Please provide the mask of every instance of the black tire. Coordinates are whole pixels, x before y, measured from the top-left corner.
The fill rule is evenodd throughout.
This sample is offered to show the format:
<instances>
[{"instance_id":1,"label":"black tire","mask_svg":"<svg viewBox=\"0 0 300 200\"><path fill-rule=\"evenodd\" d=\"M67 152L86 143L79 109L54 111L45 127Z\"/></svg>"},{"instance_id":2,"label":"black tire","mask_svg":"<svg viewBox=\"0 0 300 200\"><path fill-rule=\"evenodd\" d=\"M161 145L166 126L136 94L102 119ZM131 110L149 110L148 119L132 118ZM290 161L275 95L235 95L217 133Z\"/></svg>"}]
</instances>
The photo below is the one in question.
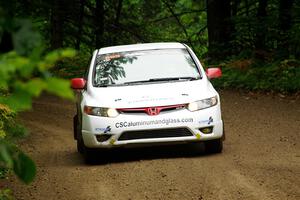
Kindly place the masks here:
<instances>
[{"instance_id":1,"label":"black tire","mask_svg":"<svg viewBox=\"0 0 300 200\"><path fill-rule=\"evenodd\" d=\"M81 154L82 154L86 164L90 164L94 163L95 158L95 154L96 150L95 149L86 147L83 141L81 133L80 134L77 138L77 151Z\"/></svg>"},{"instance_id":2,"label":"black tire","mask_svg":"<svg viewBox=\"0 0 300 200\"><path fill-rule=\"evenodd\" d=\"M85 153L84 152L84 150L85 146L82 138L81 133L78 133L77 138L77 151L81 154Z\"/></svg>"},{"instance_id":3,"label":"black tire","mask_svg":"<svg viewBox=\"0 0 300 200\"><path fill-rule=\"evenodd\" d=\"M73 118L73 136L76 141L77 139L78 125L78 115L75 115Z\"/></svg>"},{"instance_id":4,"label":"black tire","mask_svg":"<svg viewBox=\"0 0 300 200\"><path fill-rule=\"evenodd\" d=\"M205 149L206 153L212 154L215 153L221 153L223 149L223 139L221 138L217 139L211 140L208 141L205 141Z\"/></svg>"},{"instance_id":5,"label":"black tire","mask_svg":"<svg viewBox=\"0 0 300 200\"><path fill-rule=\"evenodd\" d=\"M96 155L96 150L91 148L86 147L84 146L83 154L84 160L86 164L94 164L96 160L95 157L96 159L95 153Z\"/></svg>"},{"instance_id":6,"label":"black tire","mask_svg":"<svg viewBox=\"0 0 300 200\"><path fill-rule=\"evenodd\" d=\"M81 154L85 153L84 152L84 149L85 147L82 137L81 129L82 131L81 125L79 123L78 119L78 115L75 115L73 119L74 137L76 139L77 145L77 151Z\"/></svg>"},{"instance_id":7,"label":"black tire","mask_svg":"<svg viewBox=\"0 0 300 200\"><path fill-rule=\"evenodd\" d=\"M77 145L77 151L84 156L85 163L90 164L91 164L94 162L95 154L96 149L86 147L83 140L82 135L81 129L82 131L81 125L78 120L78 115L75 115L73 119L73 123L74 133L75 136L73 137L76 139Z\"/></svg>"}]
</instances>

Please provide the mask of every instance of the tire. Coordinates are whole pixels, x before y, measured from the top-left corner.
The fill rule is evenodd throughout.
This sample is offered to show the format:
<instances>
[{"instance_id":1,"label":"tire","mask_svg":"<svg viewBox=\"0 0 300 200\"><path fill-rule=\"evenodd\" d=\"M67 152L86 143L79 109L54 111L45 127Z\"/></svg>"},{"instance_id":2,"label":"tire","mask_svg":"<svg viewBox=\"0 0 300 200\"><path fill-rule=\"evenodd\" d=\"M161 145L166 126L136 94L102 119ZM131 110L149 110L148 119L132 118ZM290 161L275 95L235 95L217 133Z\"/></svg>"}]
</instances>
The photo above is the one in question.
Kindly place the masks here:
<instances>
[{"instance_id":1,"label":"tire","mask_svg":"<svg viewBox=\"0 0 300 200\"><path fill-rule=\"evenodd\" d=\"M75 115L73 118L73 134L74 140L77 140L78 124L78 115Z\"/></svg>"},{"instance_id":2,"label":"tire","mask_svg":"<svg viewBox=\"0 0 300 200\"><path fill-rule=\"evenodd\" d=\"M81 133L78 133L77 138L77 151L81 154L85 153L84 152L85 145L84 144Z\"/></svg>"},{"instance_id":3,"label":"tire","mask_svg":"<svg viewBox=\"0 0 300 200\"><path fill-rule=\"evenodd\" d=\"M95 149L86 147L83 141L81 133L80 134L77 138L77 151L81 154L83 155L84 160L86 164L90 164L94 163L95 158L95 154L96 150Z\"/></svg>"},{"instance_id":4,"label":"tire","mask_svg":"<svg viewBox=\"0 0 300 200\"><path fill-rule=\"evenodd\" d=\"M80 125L78 121L78 117L76 114L73 119L73 123L74 133L75 136L73 137L76 139L77 145L77 151L81 154L83 155L84 159L86 164L91 164L94 162L95 154L96 149L86 147L83 140L82 135L82 131L81 133L82 128L81 127L81 123Z\"/></svg>"},{"instance_id":5,"label":"tire","mask_svg":"<svg viewBox=\"0 0 300 200\"><path fill-rule=\"evenodd\" d=\"M73 119L73 125L74 133L74 137L77 143L77 151L81 154L85 153L84 152L84 147L85 149L84 143L82 137L81 129L82 129L80 124L79 123L78 119L78 115L75 115Z\"/></svg>"},{"instance_id":6,"label":"tire","mask_svg":"<svg viewBox=\"0 0 300 200\"><path fill-rule=\"evenodd\" d=\"M217 139L211 140L208 141L205 141L205 152L209 154L220 153L222 152L223 148L223 139L221 138Z\"/></svg>"},{"instance_id":7,"label":"tire","mask_svg":"<svg viewBox=\"0 0 300 200\"><path fill-rule=\"evenodd\" d=\"M97 157L95 156L96 150L84 146L83 155L84 160L86 164L94 164L96 160L95 158Z\"/></svg>"}]
</instances>

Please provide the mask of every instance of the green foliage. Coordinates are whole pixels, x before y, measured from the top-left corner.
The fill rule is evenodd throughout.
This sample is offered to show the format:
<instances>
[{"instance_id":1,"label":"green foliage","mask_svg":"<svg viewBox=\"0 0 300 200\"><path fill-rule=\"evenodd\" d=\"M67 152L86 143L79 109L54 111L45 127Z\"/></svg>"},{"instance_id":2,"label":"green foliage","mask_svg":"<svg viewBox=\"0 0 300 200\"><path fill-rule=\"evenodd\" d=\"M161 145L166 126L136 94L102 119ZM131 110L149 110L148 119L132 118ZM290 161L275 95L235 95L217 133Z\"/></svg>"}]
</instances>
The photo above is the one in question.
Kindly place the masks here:
<instances>
[{"instance_id":1,"label":"green foliage","mask_svg":"<svg viewBox=\"0 0 300 200\"><path fill-rule=\"evenodd\" d=\"M13 159L13 169L16 175L24 182L28 184L29 183L34 179L36 172L36 168L34 163L27 155L20 151L18 151L18 152Z\"/></svg>"},{"instance_id":2,"label":"green foliage","mask_svg":"<svg viewBox=\"0 0 300 200\"><path fill-rule=\"evenodd\" d=\"M265 63L259 63L257 62L250 65L245 69L239 68L232 63L234 62L229 62L222 66L223 74L222 78L214 80L213 79L213 83L218 87L225 88L238 88L252 90L274 91L279 92L296 92L300 90L300 61L293 59L286 59L288 60L279 61L267 64Z\"/></svg>"},{"instance_id":3,"label":"green foliage","mask_svg":"<svg viewBox=\"0 0 300 200\"><path fill-rule=\"evenodd\" d=\"M15 143L17 138L23 137L26 133L25 128L18 123L16 119L18 112L30 109L32 105L32 99L39 96L44 91L69 99L73 99L73 93L70 87L70 81L55 77L50 73L50 69L54 67L57 61L75 56L75 51L71 49L60 49L46 53L42 47L39 33L34 30L32 25L29 20L23 20L15 18L9 15L9 10L3 10L0 6L0 49L2 53L0 56L0 144L0 178L6 178L12 172L24 183L29 184L34 179L36 172L36 167L34 163ZM13 199L10 190L0 190L0 199ZM9 41L4 41L2 37L3 32L11 38L13 46L10 47ZM14 2L7 2L9 9L13 4ZM2 49L2 45L7 47Z\"/></svg>"},{"instance_id":4,"label":"green foliage","mask_svg":"<svg viewBox=\"0 0 300 200\"><path fill-rule=\"evenodd\" d=\"M10 171L10 170L5 167L0 167L0 181L2 179L6 179Z\"/></svg>"},{"instance_id":5,"label":"green foliage","mask_svg":"<svg viewBox=\"0 0 300 200\"><path fill-rule=\"evenodd\" d=\"M1 189L0 192L0 200L14 200L14 198L12 194L12 191L9 189Z\"/></svg>"},{"instance_id":6,"label":"green foliage","mask_svg":"<svg viewBox=\"0 0 300 200\"><path fill-rule=\"evenodd\" d=\"M10 52L0 55L0 74L2 78L0 83L1 93L5 95L0 95L0 167L6 169L10 169L25 183L30 183L34 178L36 172L36 168L34 163L31 159L12 143L14 138L18 135L21 135L25 132L23 127L16 122L15 118L17 112L26 110L31 108L32 102L32 98L40 95L42 91L46 91L55 95L71 99L73 98L73 92L71 91L69 81L58 78L52 77L48 70L54 65L57 60L74 56L75 52L69 49L63 50L57 50L44 55L42 53L38 48L27 57L22 56L15 52Z\"/></svg>"},{"instance_id":7,"label":"green foliage","mask_svg":"<svg viewBox=\"0 0 300 200\"><path fill-rule=\"evenodd\" d=\"M23 137L26 133L26 131L24 127L16 122L16 113L11 111L8 107L0 104L0 140L5 138L7 140L12 141L16 138L18 138Z\"/></svg>"},{"instance_id":8,"label":"green foliage","mask_svg":"<svg viewBox=\"0 0 300 200\"><path fill-rule=\"evenodd\" d=\"M80 52L76 55L76 56L68 58L65 58L58 62L52 70L51 68L51 72L60 77L68 78L81 77L84 75L85 71L89 66L90 59L91 55L86 53Z\"/></svg>"},{"instance_id":9,"label":"green foliage","mask_svg":"<svg viewBox=\"0 0 300 200\"><path fill-rule=\"evenodd\" d=\"M75 55L74 51L68 49L66 50L59 50L51 52L43 56L40 51L34 51L30 57L25 57L21 56L15 52L11 52L1 55L0 56L0 74L2 78L0 84L2 91L6 91L9 95L3 96L0 97L0 104L8 105L13 111L20 111L30 109L32 104L31 99L40 95L43 90L47 91L52 94L59 95L66 98L72 99L73 95L69 88L69 81L64 80L51 77L51 76L47 70L53 66L57 60Z\"/></svg>"},{"instance_id":10,"label":"green foliage","mask_svg":"<svg viewBox=\"0 0 300 200\"><path fill-rule=\"evenodd\" d=\"M3 140L0 140L0 166L1 166L7 169L12 169L15 174L25 183L29 183L34 179L36 171L36 167L33 161L18 148L14 145Z\"/></svg>"},{"instance_id":11,"label":"green foliage","mask_svg":"<svg viewBox=\"0 0 300 200\"><path fill-rule=\"evenodd\" d=\"M16 113L12 112L9 108L0 104L0 131L2 134L0 138L0 177L5 179L11 169L20 179L26 183L28 183L33 180L36 171L35 166L32 160L21 151L14 145L12 143L16 138L23 137L25 133L25 128L16 122Z\"/></svg>"}]
</instances>

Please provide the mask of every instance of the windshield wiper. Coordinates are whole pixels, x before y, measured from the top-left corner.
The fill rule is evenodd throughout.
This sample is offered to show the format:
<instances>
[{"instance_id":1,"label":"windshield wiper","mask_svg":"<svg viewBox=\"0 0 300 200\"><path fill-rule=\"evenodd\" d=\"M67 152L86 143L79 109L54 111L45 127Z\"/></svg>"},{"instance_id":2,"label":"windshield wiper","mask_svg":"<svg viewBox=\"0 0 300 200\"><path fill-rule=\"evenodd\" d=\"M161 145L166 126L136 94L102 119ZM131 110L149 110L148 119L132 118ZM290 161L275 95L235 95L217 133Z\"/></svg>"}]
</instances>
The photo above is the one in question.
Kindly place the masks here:
<instances>
[{"instance_id":1,"label":"windshield wiper","mask_svg":"<svg viewBox=\"0 0 300 200\"><path fill-rule=\"evenodd\" d=\"M94 87L102 87L115 86L116 84L115 83L107 84L100 83L96 83L95 82Z\"/></svg>"},{"instance_id":2,"label":"windshield wiper","mask_svg":"<svg viewBox=\"0 0 300 200\"><path fill-rule=\"evenodd\" d=\"M165 81L180 80L196 80L200 78L197 77L171 77L167 78L154 78L147 80L151 82L160 81Z\"/></svg>"},{"instance_id":3,"label":"windshield wiper","mask_svg":"<svg viewBox=\"0 0 300 200\"><path fill-rule=\"evenodd\" d=\"M168 81L186 80L192 81L193 80L197 80L201 78L199 77L167 77L165 78L153 78L146 80L135 81L127 82L122 83L125 84L131 84L140 83L153 82Z\"/></svg>"}]
</instances>

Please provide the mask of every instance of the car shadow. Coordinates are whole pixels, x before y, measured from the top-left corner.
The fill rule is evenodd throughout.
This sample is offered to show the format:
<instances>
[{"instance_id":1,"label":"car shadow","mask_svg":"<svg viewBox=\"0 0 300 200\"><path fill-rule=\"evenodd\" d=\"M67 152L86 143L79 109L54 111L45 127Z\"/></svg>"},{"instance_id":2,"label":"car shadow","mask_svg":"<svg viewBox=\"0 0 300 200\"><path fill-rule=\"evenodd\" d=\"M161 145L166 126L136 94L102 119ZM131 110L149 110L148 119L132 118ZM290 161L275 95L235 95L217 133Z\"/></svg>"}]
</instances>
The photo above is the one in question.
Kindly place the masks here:
<instances>
[{"instance_id":1,"label":"car shadow","mask_svg":"<svg viewBox=\"0 0 300 200\"><path fill-rule=\"evenodd\" d=\"M35 161L36 159L38 167L55 166L71 166L76 167L92 165L104 165L108 164L119 163L134 162L144 160L169 159L184 158L201 157L205 157L210 156L213 154L208 154L205 150L203 143L192 143L190 144L179 144L175 145L155 146L144 147L124 148L107 149L103 150L95 151L91 162L86 163L83 156L75 150L75 145L74 148L64 149L50 149L47 151L39 153L35 156Z\"/></svg>"},{"instance_id":2,"label":"car shadow","mask_svg":"<svg viewBox=\"0 0 300 200\"><path fill-rule=\"evenodd\" d=\"M146 160L164 159L183 158L192 157L207 156L204 150L204 145L201 143L197 143L193 144L182 144L162 146L141 147L129 148L120 148L104 150L94 152L92 161L87 164L94 165L100 165L112 163L133 162L135 161ZM84 162L83 155L82 157L82 162Z\"/></svg>"}]
</instances>

